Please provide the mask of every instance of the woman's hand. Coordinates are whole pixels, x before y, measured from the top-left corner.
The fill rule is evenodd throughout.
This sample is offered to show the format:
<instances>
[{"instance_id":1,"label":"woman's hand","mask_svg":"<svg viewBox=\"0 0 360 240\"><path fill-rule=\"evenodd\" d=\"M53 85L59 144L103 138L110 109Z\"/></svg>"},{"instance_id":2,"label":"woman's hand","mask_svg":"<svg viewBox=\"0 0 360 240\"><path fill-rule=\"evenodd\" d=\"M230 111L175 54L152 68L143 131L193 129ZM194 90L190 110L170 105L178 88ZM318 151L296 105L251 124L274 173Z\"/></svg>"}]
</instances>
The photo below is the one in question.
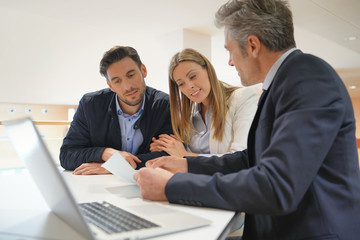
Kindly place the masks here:
<instances>
[{"instance_id":1,"label":"woman's hand","mask_svg":"<svg viewBox=\"0 0 360 240\"><path fill-rule=\"evenodd\" d=\"M150 145L150 150L151 152L156 151L164 151L168 153L169 155L178 157L189 156L190 154L186 151L184 146L182 142L174 135L161 134L158 139L154 138L151 140L153 141Z\"/></svg>"}]
</instances>

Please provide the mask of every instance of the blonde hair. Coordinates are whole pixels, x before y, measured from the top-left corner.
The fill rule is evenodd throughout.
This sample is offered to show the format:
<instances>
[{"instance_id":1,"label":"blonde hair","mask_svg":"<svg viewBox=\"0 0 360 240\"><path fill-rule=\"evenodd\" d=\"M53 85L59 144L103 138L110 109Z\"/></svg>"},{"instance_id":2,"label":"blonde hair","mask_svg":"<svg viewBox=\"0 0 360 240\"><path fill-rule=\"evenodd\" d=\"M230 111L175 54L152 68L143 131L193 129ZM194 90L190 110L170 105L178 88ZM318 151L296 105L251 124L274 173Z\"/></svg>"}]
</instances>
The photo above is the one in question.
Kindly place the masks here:
<instances>
[{"instance_id":1,"label":"blonde hair","mask_svg":"<svg viewBox=\"0 0 360 240\"><path fill-rule=\"evenodd\" d=\"M211 110L213 111L211 125L214 130L214 136L218 141L222 140L225 124L225 119L228 109L227 100L234 90L238 89L240 87L235 87L218 80L216 73L214 68L208 59L200 53L193 49L188 48L177 53L172 57L169 68L169 84L171 120L174 134L186 144L190 144L191 139L194 128L191 119L195 104L186 97L180 90L173 77L173 71L182 61L191 61L198 64L207 71L211 88L208 97Z\"/></svg>"}]
</instances>

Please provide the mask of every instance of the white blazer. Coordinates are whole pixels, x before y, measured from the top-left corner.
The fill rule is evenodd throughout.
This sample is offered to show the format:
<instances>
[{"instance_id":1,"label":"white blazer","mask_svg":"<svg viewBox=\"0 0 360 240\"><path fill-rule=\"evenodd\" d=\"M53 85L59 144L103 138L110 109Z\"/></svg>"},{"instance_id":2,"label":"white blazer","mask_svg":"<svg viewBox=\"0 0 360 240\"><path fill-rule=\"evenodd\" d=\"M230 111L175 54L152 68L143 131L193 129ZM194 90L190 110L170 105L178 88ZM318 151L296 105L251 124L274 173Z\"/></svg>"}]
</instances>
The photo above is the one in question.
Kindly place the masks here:
<instances>
[{"instance_id":1,"label":"white blazer","mask_svg":"<svg viewBox=\"0 0 360 240\"><path fill-rule=\"evenodd\" d=\"M210 134L210 154L215 154L220 155L224 154L243 150L247 148L247 143L248 133L254 116L257 108L257 105L261 90L260 85L253 85L255 86L243 87L238 89L234 91L228 100L229 108L226 115L226 121L222 141L220 142L213 137L214 131L211 127Z\"/></svg>"}]
</instances>

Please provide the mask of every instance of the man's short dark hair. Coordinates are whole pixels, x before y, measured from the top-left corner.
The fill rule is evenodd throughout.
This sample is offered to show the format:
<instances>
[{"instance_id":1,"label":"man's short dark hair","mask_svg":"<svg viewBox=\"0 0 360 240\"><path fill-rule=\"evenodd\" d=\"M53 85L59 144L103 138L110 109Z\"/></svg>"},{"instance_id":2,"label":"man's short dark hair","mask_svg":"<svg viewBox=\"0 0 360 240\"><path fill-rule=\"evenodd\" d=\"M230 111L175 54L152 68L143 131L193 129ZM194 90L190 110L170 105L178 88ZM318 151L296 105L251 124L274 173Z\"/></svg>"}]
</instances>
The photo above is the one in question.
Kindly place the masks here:
<instances>
[{"instance_id":1,"label":"man's short dark hair","mask_svg":"<svg viewBox=\"0 0 360 240\"><path fill-rule=\"evenodd\" d=\"M131 47L127 46L115 46L106 52L100 62L100 74L106 78L108 81L107 70L110 65L121 60L126 57L130 57L137 64L140 69L142 64L140 57L135 49Z\"/></svg>"}]
</instances>

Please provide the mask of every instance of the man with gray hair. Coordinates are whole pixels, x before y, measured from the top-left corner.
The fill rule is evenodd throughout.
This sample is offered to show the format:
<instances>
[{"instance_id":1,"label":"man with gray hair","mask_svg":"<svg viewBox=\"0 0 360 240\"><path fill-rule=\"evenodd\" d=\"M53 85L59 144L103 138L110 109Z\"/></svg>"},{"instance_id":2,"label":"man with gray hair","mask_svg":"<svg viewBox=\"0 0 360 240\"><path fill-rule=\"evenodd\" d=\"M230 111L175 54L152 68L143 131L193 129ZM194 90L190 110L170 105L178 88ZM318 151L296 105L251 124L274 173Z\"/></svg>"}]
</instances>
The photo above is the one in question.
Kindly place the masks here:
<instances>
[{"instance_id":1,"label":"man with gray hair","mask_svg":"<svg viewBox=\"0 0 360 240\"><path fill-rule=\"evenodd\" d=\"M258 109L249 132L247 150L217 157L162 157L150 161L134 175L144 198L155 200L168 200L169 202L233 210L246 213L243 239L287 239L339 239L354 240L360 237L360 175L355 130L355 122L352 104L346 88L334 69L324 61L310 54L306 54L295 48L294 31L291 12L285 0L231 0L220 8L216 15L217 25L225 28L225 47L229 53L229 64L235 67L243 85L262 83L264 92L258 103Z\"/></svg>"}]
</instances>

